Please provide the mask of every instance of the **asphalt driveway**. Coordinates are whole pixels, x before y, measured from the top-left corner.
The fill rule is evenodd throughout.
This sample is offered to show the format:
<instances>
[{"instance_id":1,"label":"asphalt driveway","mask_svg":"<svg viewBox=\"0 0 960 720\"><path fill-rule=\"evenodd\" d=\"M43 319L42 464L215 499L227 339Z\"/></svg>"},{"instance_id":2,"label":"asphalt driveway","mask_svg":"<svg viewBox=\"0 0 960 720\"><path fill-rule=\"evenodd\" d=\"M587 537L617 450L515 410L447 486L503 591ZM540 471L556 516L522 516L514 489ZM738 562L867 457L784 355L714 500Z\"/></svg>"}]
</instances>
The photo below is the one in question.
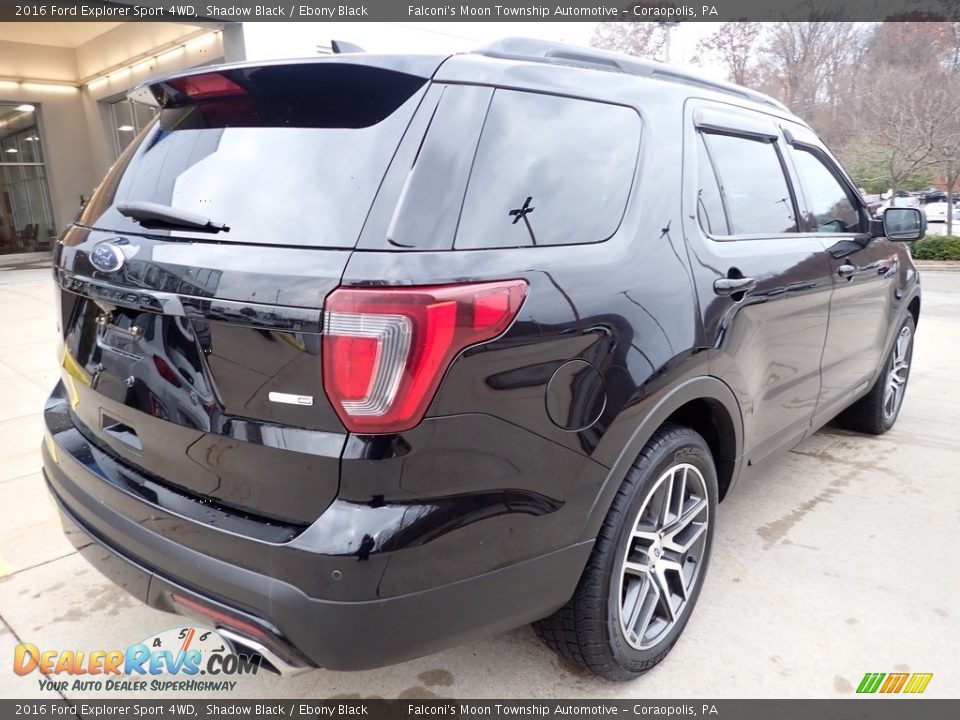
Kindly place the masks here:
<instances>
[{"instance_id":1,"label":"asphalt driveway","mask_svg":"<svg viewBox=\"0 0 960 720\"><path fill-rule=\"evenodd\" d=\"M960 645L960 485L957 468L960 464L960 272L933 272L923 275L924 301L909 388L898 426L882 438L865 437L827 427L780 460L761 479L743 484L720 507L713 562L698 606L683 638L665 663L640 680L610 685L556 659L526 627L426 658L377 671L348 674L320 670L287 680L270 675L242 678L231 697L473 697L830 697L851 695L865 672L933 672L926 696L960 697L957 650ZM63 538L40 475L41 407L57 376L53 288L47 270L0 271L0 697L50 697L38 687L38 673L20 677L11 670L15 644L28 641L44 649L121 649L179 623L175 617L146 608L93 571Z\"/></svg>"}]
</instances>

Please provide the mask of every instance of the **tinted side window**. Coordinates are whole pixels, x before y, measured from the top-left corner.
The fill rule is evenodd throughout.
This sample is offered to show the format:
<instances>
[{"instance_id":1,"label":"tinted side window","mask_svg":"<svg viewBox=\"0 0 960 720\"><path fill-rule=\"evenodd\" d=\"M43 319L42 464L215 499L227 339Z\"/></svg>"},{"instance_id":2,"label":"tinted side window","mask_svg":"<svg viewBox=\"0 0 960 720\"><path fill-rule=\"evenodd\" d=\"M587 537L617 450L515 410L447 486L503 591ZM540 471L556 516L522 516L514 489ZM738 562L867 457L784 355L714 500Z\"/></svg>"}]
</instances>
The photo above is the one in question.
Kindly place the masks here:
<instances>
[{"instance_id":1,"label":"tinted side window","mask_svg":"<svg viewBox=\"0 0 960 720\"><path fill-rule=\"evenodd\" d=\"M455 243L457 249L509 247L602 242L612 236L620 225L632 185L639 148L641 120L636 112L626 107L561 97L498 89L494 94L481 135L465 197Z\"/></svg>"},{"instance_id":2,"label":"tinted side window","mask_svg":"<svg viewBox=\"0 0 960 720\"><path fill-rule=\"evenodd\" d=\"M718 183L702 134L698 134L697 180L698 184L697 205L698 218L701 226L707 233L714 235L729 235L730 231L723 206Z\"/></svg>"},{"instance_id":3,"label":"tinted side window","mask_svg":"<svg viewBox=\"0 0 960 720\"><path fill-rule=\"evenodd\" d=\"M778 234L797 232L797 226L792 198L775 145L770 142L738 136L706 134L705 138L715 166L733 234Z\"/></svg>"},{"instance_id":4,"label":"tinted side window","mask_svg":"<svg viewBox=\"0 0 960 720\"><path fill-rule=\"evenodd\" d=\"M792 155L809 204L810 215L807 219L808 227L818 232L833 233L857 232L860 227L860 213L841 183L837 179L819 157L807 150L797 148Z\"/></svg>"}]
</instances>

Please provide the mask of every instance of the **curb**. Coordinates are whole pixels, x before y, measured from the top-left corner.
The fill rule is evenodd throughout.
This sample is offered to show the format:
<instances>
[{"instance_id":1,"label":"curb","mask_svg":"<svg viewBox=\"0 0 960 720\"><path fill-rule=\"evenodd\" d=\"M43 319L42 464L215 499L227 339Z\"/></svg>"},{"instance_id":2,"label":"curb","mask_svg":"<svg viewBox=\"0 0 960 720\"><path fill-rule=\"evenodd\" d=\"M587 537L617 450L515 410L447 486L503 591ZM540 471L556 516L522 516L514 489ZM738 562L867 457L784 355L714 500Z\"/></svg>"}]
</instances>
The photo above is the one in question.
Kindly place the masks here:
<instances>
[{"instance_id":1,"label":"curb","mask_svg":"<svg viewBox=\"0 0 960 720\"><path fill-rule=\"evenodd\" d=\"M960 272L960 262L956 261L919 261L915 260L914 263L918 270L922 272L929 271L952 272Z\"/></svg>"}]
</instances>

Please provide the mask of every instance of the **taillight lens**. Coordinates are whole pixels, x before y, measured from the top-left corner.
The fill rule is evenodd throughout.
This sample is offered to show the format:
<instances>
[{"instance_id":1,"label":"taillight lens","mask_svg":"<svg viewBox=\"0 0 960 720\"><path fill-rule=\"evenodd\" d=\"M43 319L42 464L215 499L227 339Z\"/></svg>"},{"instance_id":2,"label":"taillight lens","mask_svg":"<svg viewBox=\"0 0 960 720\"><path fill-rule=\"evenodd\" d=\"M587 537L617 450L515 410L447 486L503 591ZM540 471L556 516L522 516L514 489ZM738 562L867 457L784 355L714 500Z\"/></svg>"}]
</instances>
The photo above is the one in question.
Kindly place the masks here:
<instances>
[{"instance_id":1,"label":"taillight lens","mask_svg":"<svg viewBox=\"0 0 960 720\"><path fill-rule=\"evenodd\" d=\"M422 418L452 360L465 348L495 338L506 330L518 313L528 285L521 279L500 282L421 287L359 288L338 288L326 298L323 343L323 385L334 408L346 428L352 432L370 434L401 432L417 425Z\"/></svg>"},{"instance_id":2,"label":"taillight lens","mask_svg":"<svg viewBox=\"0 0 960 720\"><path fill-rule=\"evenodd\" d=\"M179 389L182 385L180 379L164 358L157 355L153 355L153 361L156 369L162 378Z\"/></svg>"}]
</instances>

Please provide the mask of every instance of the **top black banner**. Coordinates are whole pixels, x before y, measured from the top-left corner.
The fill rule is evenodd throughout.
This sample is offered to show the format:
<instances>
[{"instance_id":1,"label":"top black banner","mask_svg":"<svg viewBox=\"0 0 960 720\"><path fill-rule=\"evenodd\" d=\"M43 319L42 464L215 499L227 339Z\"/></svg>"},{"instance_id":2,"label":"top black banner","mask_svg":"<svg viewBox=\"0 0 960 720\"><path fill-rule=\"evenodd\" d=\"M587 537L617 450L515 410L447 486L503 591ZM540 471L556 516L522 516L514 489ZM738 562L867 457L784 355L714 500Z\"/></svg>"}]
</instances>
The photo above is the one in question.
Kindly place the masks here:
<instances>
[{"instance_id":1,"label":"top black banner","mask_svg":"<svg viewBox=\"0 0 960 720\"><path fill-rule=\"evenodd\" d=\"M940 22L960 20L960 2L956 0L705 0L573 0L469 0L465 2L441 0L370 0L335 3L306 0L222 0L197 2L188 0L141 0L137 3L57 0L22 1L0 0L0 21L206 21L228 22L251 21L468 21L501 22L534 21L712 22L745 20L756 21L912 21Z\"/></svg>"}]
</instances>

